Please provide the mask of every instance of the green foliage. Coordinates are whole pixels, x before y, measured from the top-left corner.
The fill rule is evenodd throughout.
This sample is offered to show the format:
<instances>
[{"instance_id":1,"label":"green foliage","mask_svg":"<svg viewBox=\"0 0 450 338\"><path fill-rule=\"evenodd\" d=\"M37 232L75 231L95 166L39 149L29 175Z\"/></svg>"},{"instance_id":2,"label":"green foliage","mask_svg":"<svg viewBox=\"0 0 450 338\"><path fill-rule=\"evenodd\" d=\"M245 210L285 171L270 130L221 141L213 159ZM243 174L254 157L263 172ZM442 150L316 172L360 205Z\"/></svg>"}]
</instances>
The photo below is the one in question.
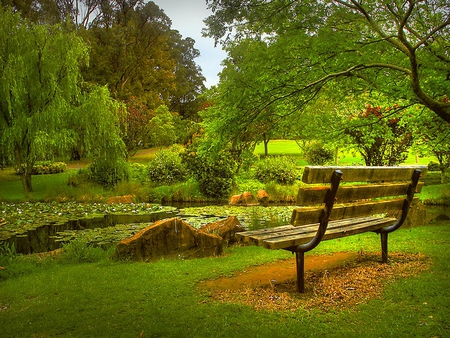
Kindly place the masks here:
<instances>
[{"instance_id":1,"label":"green foliage","mask_svg":"<svg viewBox=\"0 0 450 338\"><path fill-rule=\"evenodd\" d=\"M128 164L125 160L121 159L114 160L108 159L103 159L99 158L94 160L92 164L87 167L88 175L89 179L95 182L100 184L105 187L112 187L116 185L120 181L128 180L129 176L129 168Z\"/></svg>"},{"instance_id":2,"label":"green foliage","mask_svg":"<svg viewBox=\"0 0 450 338\"><path fill-rule=\"evenodd\" d=\"M405 161L408 156L409 150L413 140L411 127L406 122L406 118L403 113L404 108L397 105L388 108L374 107L367 105L366 109L352 116L350 121L346 127L345 132L350 138L352 143L362 155L367 166L387 166L397 165Z\"/></svg>"},{"instance_id":3,"label":"green foliage","mask_svg":"<svg viewBox=\"0 0 450 338\"><path fill-rule=\"evenodd\" d=\"M63 250L59 259L63 262L70 263L95 262L102 260L105 256L105 252L102 248L98 247L94 247L89 244L89 239L81 237L77 237L76 239L69 242L70 243L63 244Z\"/></svg>"},{"instance_id":4,"label":"green foliage","mask_svg":"<svg viewBox=\"0 0 450 338\"><path fill-rule=\"evenodd\" d=\"M187 181L170 185L164 185L152 187L148 190L148 201L155 203L173 203L182 202L180 203L200 202L202 203L207 202L207 198L203 195L200 189L198 182L193 178L189 178Z\"/></svg>"},{"instance_id":5,"label":"green foliage","mask_svg":"<svg viewBox=\"0 0 450 338\"><path fill-rule=\"evenodd\" d=\"M36 162L33 166L32 173L33 175L48 174L52 174L61 173L65 171L66 170L67 164L63 162L43 161L38 161L40 162Z\"/></svg>"},{"instance_id":6,"label":"green foliage","mask_svg":"<svg viewBox=\"0 0 450 338\"><path fill-rule=\"evenodd\" d=\"M264 183L256 179L243 178L240 174L236 179L236 194L239 194L246 191L256 194L258 190L262 190L266 188L265 187Z\"/></svg>"},{"instance_id":7,"label":"green foliage","mask_svg":"<svg viewBox=\"0 0 450 338\"><path fill-rule=\"evenodd\" d=\"M427 205L435 205L450 206L450 182L445 184L441 184L425 185L418 197L423 203ZM428 181L428 176L427 179Z\"/></svg>"},{"instance_id":8,"label":"green foliage","mask_svg":"<svg viewBox=\"0 0 450 338\"><path fill-rule=\"evenodd\" d=\"M155 112L155 116L151 119L150 124L149 140L153 146L168 146L174 144L176 140L177 135L176 134L174 117L165 105L162 105L157 108Z\"/></svg>"},{"instance_id":9,"label":"green foliage","mask_svg":"<svg viewBox=\"0 0 450 338\"><path fill-rule=\"evenodd\" d=\"M291 185L297 180L299 176L299 172L294 160L288 157L282 156L280 157L270 157L260 160L256 165L255 178L262 182L271 182L273 181L282 184Z\"/></svg>"},{"instance_id":10,"label":"green foliage","mask_svg":"<svg viewBox=\"0 0 450 338\"><path fill-rule=\"evenodd\" d=\"M182 154L184 151L184 149L179 147L173 147L168 149L164 149L157 152L155 157L149 162L148 169L149 176L151 181L158 184L164 184L169 185L177 182L181 182L187 179L187 170L185 164L182 160Z\"/></svg>"},{"instance_id":11,"label":"green foliage","mask_svg":"<svg viewBox=\"0 0 450 338\"><path fill-rule=\"evenodd\" d=\"M259 160L259 156L249 149L245 149L240 155L240 163L239 170L245 171L249 171L254 164L255 163Z\"/></svg>"},{"instance_id":12,"label":"green foliage","mask_svg":"<svg viewBox=\"0 0 450 338\"><path fill-rule=\"evenodd\" d=\"M231 50L250 50L239 55L229 53L230 66L235 68L237 74L222 73L221 82L228 82L227 88L250 88L248 107L252 105L256 108L248 118L255 120L263 113L270 111L270 106L281 102L294 104L300 109L313 102L325 92L337 101L351 103L363 92L370 93L379 92L396 102L402 96L406 102L419 102L445 121L450 122L450 106L442 98L447 91L447 42L449 38L448 17L442 14L449 11L448 1L437 0L430 4L418 1L399 2L394 4L382 0L366 1L327 1L319 2L297 1L287 4L283 1L266 1L261 3L253 1L232 1L212 0L207 2L214 13L205 20L207 27L204 33ZM267 44L267 51L259 49L255 52L252 47L258 44ZM410 27L415 27L414 34L410 34Z\"/></svg>"},{"instance_id":13,"label":"green foliage","mask_svg":"<svg viewBox=\"0 0 450 338\"><path fill-rule=\"evenodd\" d=\"M147 139L150 129L150 121L154 114L144 103L139 101L136 97L132 97L125 102L126 106L126 109L121 109L120 114L120 123L122 134L122 138L126 146L128 152L131 156L135 154L139 146L142 146Z\"/></svg>"},{"instance_id":14,"label":"green foliage","mask_svg":"<svg viewBox=\"0 0 450 338\"><path fill-rule=\"evenodd\" d=\"M129 177L130 181L136 181L140 183L142 183L148 181L149 172L149 168L148 165L140 163L129 163Z\"/></svg>"},{"instance_id":15,"label":"green foliage","mask_svg":"<svg viewBox=\"0 0 450 338\"><path fill-rule=\"evenodd\" d=\"M0 245L0 282L9 279L21 276L30 273L35 270L37 265L36 262L31 259L24 259L24 256L17 253L14 245L10 246L5 242L1 242Z\"/></svg>"},{"instance_id":16,"label":"green foliage","mask_svg":"<svg viewBox=\"0 0 450 338\"><path fill-rule=\"evenodd\" d=\"M200 152L196 146L194 146L187 150L184 159L190 174L198 181L200 190L205 196L217 199L227 198L231 191L233 185L236 168L236 163L228 151L223 150L216 154L209 154L204 152Z\"/></svg>"},{"instance_id":17,"label":"green foliage","mask_svg":"<svg viewBox=\"0 0 450 338\"><path fill-rule=\"evenodd\" d=\"M319 143L313 143L306 147L306 148L304 152L305 159L307 160L309 164L314 165L324 165L329 164L333 161L334 157L334 154L332 150L328 149L321 144Z\"/></svg>"},{"instance_id":18,"label":"green foliage","mask_svg":"<svg viewBox=\"0 0 450 338\"><path fill-rule=\"evenodd\" d=\"M21 19L18 13L14 14L11 10L2 8L0 12L0 31L9 33L0 36L0 105L1 109L0 120L0 140L1 154L14 160L14 164L20 175L25 193L32 191L31 178L33 164L39 159L46 159L65 154L75 149L81 154L95 156L110 156L124 148L119 136L118 119L118 103L110 97L108 88L94 85L83 85L80 68L87 63L88 47L75 32L62 25L52 26L32 23Z\"/></svg>"},{"instance_id":19,"label":"green foliage","mask_svg":"<svg viewBox=\"0 0 450 338\"><path fill-rule=\"evenodd\" d=\"M431 167L429 170L441 170L441 183L446 183L446 169L450 168L450 124L444 121L427 110L422 110L419 114L415 114L413 120L413 125L415 129L414 133L415 137L415 145L420 152L427 154L433 154L438 161L438 162L435 166L434 163L430 163ZM448 101L446 97L444 101Z\"/></svg>"},{"instance_id":20,"label":"green foliage","mask_svg":"<svg viewBox=\"0 0 450 338\"><path fill-rule=\"evenodd\" d=\"M433 161L429 162L428 166L428 170L431 171L440 171L440 164Z\"/></svg>"},{"instance_id":21,"label":"green foliage","mask_svg":"<svg viewBox=\"0 0 450 338\"><path fill-rule=\"evenodd\" d=\"M9 33L0 36L0 105L1 109L0 120L0 146L3 150L3 154L14 160L15 167L23 179L23 187L25 191L31 191L31 172L34 162L39 158L47 158L51 155L64 153L74 142L74 133L70 117L79 103L80 93L80 75L79 68L87 59L87 47L79 37L59 26L35 25L20 19L20 15L2 7L0 11L0 31Z\"/></svg>"}]
</instances>

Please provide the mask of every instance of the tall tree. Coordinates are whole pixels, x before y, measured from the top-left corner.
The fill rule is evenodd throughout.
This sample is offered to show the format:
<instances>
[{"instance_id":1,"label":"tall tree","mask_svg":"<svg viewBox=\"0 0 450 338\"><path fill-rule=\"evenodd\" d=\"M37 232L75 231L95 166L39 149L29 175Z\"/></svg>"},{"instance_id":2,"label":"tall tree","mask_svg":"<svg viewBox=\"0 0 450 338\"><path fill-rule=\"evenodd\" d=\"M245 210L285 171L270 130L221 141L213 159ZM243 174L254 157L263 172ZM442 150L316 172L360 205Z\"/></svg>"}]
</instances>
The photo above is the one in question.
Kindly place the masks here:
<instances>
[{"instance_id":1,"label":"tall tree","mask_svg":"<svg viewBox=\"0 0 450 338\"><path fill-rule=\"evenodd\" d=\"M114 21L107 24L99 21L94 27L82 33L92 47L91 64L85 71L86 80L108 86L115 97L122 100L127 100L133 97L138 97L148 105L151 110L168 101L169 89L173 86L175 62L171 56L168 43L170 35L170 20L152 1L141 7L126 7L114 12Z\"/></svg>"},{"instance_id":2,"label":"tall tree","mask_svg":"<svg viewBox=\"0 0 450 338\"><path fill-rule=\"evenodd\" d=\"M76 144L82 144L86 151L98 156L107 156L105 152L119 154L123 149L123 144L118 133L117 103L112 101L106 88L93 87L82 90L81 86L80 65L87 61L87 48L83 41L73 33L68 32L61 26L37 25L22 19L18 14L14 14L8 9L0 9L0 31L9 33L0 35L0 132L2 152L12 158L19 173L25 192L32 191L31 178L32 167L36 160L50 157L66 152Z\"/></svg>"},{"instance_id":3,"label":"tall tree","mask_svg":"<svg viewBox=\"0 0 450 338\"><path fill-rule=\"evenodd\" d=\"M391 96L395 102L400 96L425 106L446 122L450 122L450 103L441 100L448 92L450 77L450 65L449 48L447 42L450 38L450 3L445 0L404 0L387 1L377 0L366 2L355 0L330 0L315 2L284 0L272 1L250 0L237 1L219 0L207 0L208 6L215 13L205 21L208 27L204 34L215 38L217 42L227 43L247 37L267 40L279 54L286 54L279 63L271 65L278 72L277 81L270 81L260 95L268 102L294 96L302 100L328 86L340 86L352 92L364 90L369 91L375 89Z\"/></svg>"},{"instance_id":4,"label":"tall tree","mask_svg":"<svg viewBox=\"0 0 450 338\"><path fill-rule=\"evenodd\" d=\"M194 47L195 41L190 37L183 39L181 35L176 31L172 30L170 42L171 46L172 56L175 61L175 87L170 91L169 106L170 111L177 112L183 117L195 120L201 104L200 95L205 89L204 83L205 79L201 73L201 69L195 62L195 58L200 57L200 52Z\"/></svg>"}]
</instances>

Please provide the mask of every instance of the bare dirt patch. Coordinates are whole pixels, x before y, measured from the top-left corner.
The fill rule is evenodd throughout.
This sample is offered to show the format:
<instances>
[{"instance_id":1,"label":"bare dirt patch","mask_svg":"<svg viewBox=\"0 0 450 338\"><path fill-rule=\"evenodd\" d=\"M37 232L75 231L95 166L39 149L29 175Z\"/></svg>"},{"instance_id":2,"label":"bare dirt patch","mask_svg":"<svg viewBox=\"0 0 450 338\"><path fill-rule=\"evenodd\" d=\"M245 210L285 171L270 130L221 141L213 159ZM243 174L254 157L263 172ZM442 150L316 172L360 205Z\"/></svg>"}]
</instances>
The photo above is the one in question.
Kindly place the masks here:
<instances>
[{"instance_id":1,"label":"bare dirt patch","mask_svg":"<svg viewBox=\"0 0 450 338\"><path fill-rule=\"evenodd\" d=\"M390 261L387 265L380 263L381 254L371 253L337 253L332 255L305 256L305 279L306 291L303 295L297 292L295 264L295 258L289 259L254 267L250 267L243 271L236 272L233 276L204 281L199 284L200 289L208 291L212 301L229 302L247 305L259 310L294 311L300 308L308 309L317 308L325 311L348 308L381 296L384 288L389 282L418 274L428 269L429 261L423 254L390 253Z\"/></svg>"}]
</instances>

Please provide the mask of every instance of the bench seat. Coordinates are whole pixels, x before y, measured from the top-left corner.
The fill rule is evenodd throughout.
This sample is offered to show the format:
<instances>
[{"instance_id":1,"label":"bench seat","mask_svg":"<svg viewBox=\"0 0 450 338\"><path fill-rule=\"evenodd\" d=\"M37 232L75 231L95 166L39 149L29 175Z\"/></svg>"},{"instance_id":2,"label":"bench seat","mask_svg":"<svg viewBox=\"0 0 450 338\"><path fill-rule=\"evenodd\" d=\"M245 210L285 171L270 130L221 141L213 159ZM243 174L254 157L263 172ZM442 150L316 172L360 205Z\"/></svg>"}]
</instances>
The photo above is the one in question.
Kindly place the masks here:
<instances>
[{"instance_id":1,"label":"bench seat","mask_svg":"<svg viewBox=\"0 0 450 338\"><path fill-rule=\"evenodd\" d=\"M288 225L258 230L241 232L235 235L241 243L246 244L260 246L273 250L280 249L285 249L293 252L298 245L307 243L313 239L317 231L319 223L299 226ZM344 237L366 232L371 231L375 231L394 224L397 219L390 217L371 216L369 217L354 218L329 222L327 230L321 241Z\"/></svg>"}]
</instances>

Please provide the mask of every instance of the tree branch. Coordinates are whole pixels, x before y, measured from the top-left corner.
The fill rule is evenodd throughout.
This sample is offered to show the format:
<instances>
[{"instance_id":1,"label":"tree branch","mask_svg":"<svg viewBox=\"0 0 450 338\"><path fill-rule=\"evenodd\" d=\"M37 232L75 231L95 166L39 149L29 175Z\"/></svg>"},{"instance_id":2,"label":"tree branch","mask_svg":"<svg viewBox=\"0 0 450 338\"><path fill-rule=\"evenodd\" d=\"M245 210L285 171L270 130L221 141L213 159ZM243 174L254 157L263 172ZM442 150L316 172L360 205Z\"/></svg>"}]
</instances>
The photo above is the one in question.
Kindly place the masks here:
<instances>
[{"instance_id":1,"label":"tree branch","mask_svg":"<svg viewBox=\"0 0 450 338\"><path fill-rule=\"evenodd\" d=\"M449 15L446 21L441 24L434 29L427 35L421 39L420 40L413 48L414 50L418 49L421 45L426 44L426 41L431 38L434 34L447 26L449 26L450 24L450 15Z\"/></svg>"},{"instance_id":2,"label":"tree branch","mask_svg":"<svg viewBox=\"0 0 450 338\"><path fill-rule=\"evenodd\" d=\"M362 14L365 18L369 24L379 35L396 48L407 55L409 55L409 50L401 43L395 39L384 32L382 28L378 25L372 17L366 10L359 1L355 0L350 0L353 5L340 0L333 0L342 5L352 9L356 10Z\"/></svg>"}]
</instances>

